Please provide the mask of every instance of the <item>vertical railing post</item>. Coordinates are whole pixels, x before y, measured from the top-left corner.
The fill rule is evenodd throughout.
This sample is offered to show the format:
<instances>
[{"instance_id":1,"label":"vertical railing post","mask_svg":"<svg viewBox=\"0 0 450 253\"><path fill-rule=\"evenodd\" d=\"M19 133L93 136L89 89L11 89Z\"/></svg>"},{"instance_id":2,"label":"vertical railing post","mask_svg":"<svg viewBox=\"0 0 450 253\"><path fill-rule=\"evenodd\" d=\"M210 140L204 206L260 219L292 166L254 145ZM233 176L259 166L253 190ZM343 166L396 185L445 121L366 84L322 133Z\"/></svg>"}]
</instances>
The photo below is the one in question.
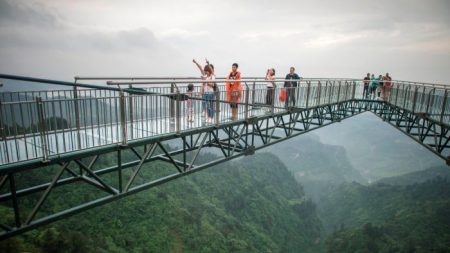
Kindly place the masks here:
<instances>
[{"instance_id":1,"label":"vertical railing post","mask_svg":"<svg viewBox=\"0 0 450 253\"><path fill-rule=\"evenodd\" d=\"M176 129L176 133L178 133L178 135L181 131L181 95L179 90L177 88L176 95Z\"/></svg>"},{"instance_id":2,"label":"vertical railing post","mask_svg":"<svg viewBox=\"0 0 450 253\"><path fill-rule=\"evenodd\" d=\"M397 90L395 100L395 105L398 106L399 106L399 94L400 92L404 92L405 86L405 84L403 83L401 84L397 83ZM400 95L401 97L401 94Z\"/></svg>"},{"instance_id":3,"label":"vertical railing post","mask_svg":"<svg viewBox=\"0 0 450 253\"><path fill-rule=\"evenodd\" d=\"M395 100L395 106L398 106L398 94L400 89L399 86L400 86L397 82L396 87L397 85ZM404 84L403 83L402 88L404 88Z\"/></svg>"},{"instance_id":4,"label":"vertical railing post","mask_svg":"<svg viewBox=\"0 0 450 253\"><path fill-rule=\"evenodd\" d=\"M294 87L292 88L293 90L296 94L293 95L296 97L296 103L298 106L299 108L300 106L300 93L301 79L299 79L297 83L297 87L292 86ZM294 105L295 107L295 104Z\"/></svg>"},{"instance_id":5,"label":"vertical railing post","mask_svg":"<svg viewBox=\"0 0 450 253\"><path fill-rule=\"evenodd\" d=\"M169 115L170 119L173 119L175 115L175 102L172 98L169 103ZM175 92L175 85L173 82L170 87L170 94L174 94Z\"/></svg>"},{"instance_id":6,"label":"vertical railing post","mask_svg":"<svg viewBox=\"0 0 450 253\"><path fill-rule=\"evenodd\" d=\"M353 81L353 85L352 96L353 101L355 99L356 87L356 81Z\"/></svg>"},{"instance_id":7,"label":"vertical railing post","mask_svg":"<svg viewBox=\"0 0 450 253\"><path fill-rule=\"evenodd\" d=\"M46 126L44 109L43 102L41 97L36 97L37 108L38 116L39 128L41 143L41 147L42 151L43 159L44 162L48 161L49 157L48 145L46 135Z\"/></svg>"},{"instance_id":8,"label":"vertical railing post","mask_svg":"<svg viewBox=\"0 0 450 253\"><path fill-rule=\"evenodd\" d=\"M419 101L420 109L419 107L420 112L423 112L423 109L425 102L426 97L425 99L426 90L425 86L423 86L422 93L421 92L420 103Z\"/></svg>"},{"instance_id":9,"label":"vertical railing post","mask_svg":"<svg viewBox=\"0 0 450 253\"><path fill-rule=\"evenodd\" d=\"M272 95L272 102L271 109L272 115L275 111L274 109L275 105L275 101L276 95L277 86L275 82L273 82L274 88Z\"/></svg>"},{"instance_id":10,"label":"vertical railing post","mask_svg":"<svg viewBox=\"0 0 450 253\"><path fill-rule=\"evenodd\" d=\"M6 131L5 124L3 120L3 101L0 101L0 129L1 133L0 135L1 141L5 141L6 144ZM10 161L9 156L9 152L7 147L5 147L6 159L6 160L9 164Z\"/></svg>"},{"instance_id":11,"label":"vertical railing post","mask_svg":"<svg viewBox=\"0 0 450 253\"><path fill-rule=\"evenodd\" d=\"M74 106L75 116L75 123L76 125L78 149L81 149L81 135L80 130L81 132L81 126L80 121L81 123L80 116L80 111L79 106L78 95L77 86L74 86L73 89Z\"/></svg>"},{"instance_id":12,"label":"vertical railing post","mask_svg":"<svg viewBox=\"0 0 450 253\"><path fill-rule=\"evenodd\" d=\"M414 92L413 99L412 112L415 113L417 99L418 91L418 86L413 86L415 87Z\"/></svg>"},{"instance_id":13,"label":"vertical railing post","mask_svg":"<svg viewBox=\"0 0 450 253\"><path fill-rule=\"evenodd\" d=\"M347 80L345 82L345 90L344 97L343 101L345 101L349 98L347 97L348 95L348 91L350 86Z\"/></svg>"},{"instance_id":14,"label":"vertical railing post","mask_svg":"<svg viewBox=\"0 0 450 253\"><path fill-rule=\"evenodd\" d=\"M133 98L131 93L130 92L126 93L128 94L129 110L129 114L130 128L130 138L133 138L134 134L134 129L133 125L134 117L133 112L134 114L133 105ZM132 86L129 87L132 88Z\"/></svg>"},{"instance_id":15,"label":"vertical railing post","mask_svg":"<svg viewBox=\"0 0 450 253\"><path fill-rule=\"evenodd\" d=\"M220 91L217 89L215 92L215 122L217 126L219 125L220 121L219 122L220 118Z\"/></svg>"},{"instance_id":16,"label":"vertical railing post","mask_svg":"<svg viewBox=\"0 0 450 253\"><path fill-rule=\"evenodd\" d=\"M127 134L126 117L125 102L126 104L124 92L122 90L119 92L120 96L119 100L120 110L120 125L122 137L122 145L124 145L124 147L127 143Z\"/></svg>"},{"instance_id":17,"label":"vertical railing post","mask_svg":"<svg viewBox=\"0 0 450 253\"><path fill-rule=\"evenodd\" d=\"M321 104L321 81L318 81L318 103L315 104L318 106L322 105Z\"/></svg>"},{"instance_id":18,"label":"vertical railing post","mask_svg":"<svg viewBox=\"0 0 450 253\"><path fill-rule=\"evenodd\" d=\"M255 103L255 99L256 87L256 82L253 82L252 93L252 105L256 104Z\"/></svg>"},{"instance_id":19,"label":"vertical railing post","mask_svg":"<svg viewBox=\"0 0 450 253\"><path fill-rule=\"evenodd\" d=\"M341 85L341 81L338 81L338 92L336 102L339 102L340 97Z\"/></svg>"},{"instance_id":20,"label":"vertical railing post","mask_svg":"<svg viewBox=\"0 0 450 253\"><path fill-rule=\"evenodd\" d=\"M0 141L6 141L6 137L5 128L3 120L3 101L0 101ZM8 150L6 149L5 149L6 151Z\"/></svg>"},{"instance_id":21,"label":"vertical railing post","mask_svg":"<svg viewBox=\"0 0 450 253\"><path fill-rule=\"evenodd\" d=\"M447 89L445 89L443 102L442 107L442 108L440 116L440 122L442 125L445 113L445 111L448 105L447 105L449 93L449 90Z\"/></svg>"},{"instance_id":22,"label":"vertical railing post","mask_svg":"<svg viewBox=\"0 0 450 253\"><path fill-rule=\"evenodd\" d=\"M306 96L307 94L306 99L306 108L309 108L309 99L310 95L311 81L307 81L307 92Z\"/></svg>"},{"instance_id":23,"label":"vertical railing post","mask_svg":"<svg viewBox=\"0 0 450 253\"><path fill-rule=\"evenodd\" d=\"M333 96L334 90L334 80L332 84L330 81L330 91L328 95L328 104L331 104L331 100Z\"/></svg>"},{"instance_id":24,"label":"vertical railing post","mask_svg":"<svg viewBox=\"0 0 450 253\"><path fill-rule=\"evenodd\" d=\"M408 89L408 91L407 93L405 89L404 95L403 108L403 109L407 109L406 107L406 103L408 99L409 101L409 94L411 87L410 83L406 89Z\"/></svg>"},{"instance_id":25,"label":"vertical railing post","mask_svg":"<svg viewBox=\"0 0 450 253\"><path fill-rule=\"evenodd\" d=\"M434 102L434 97L436 88L434 86L433 89L430 90L429 95L426 111L426 112L429 116L430 112L429 110L430 108ZM433 96L430 94L433 93Z\"/></svg>"},{"instance_id":26,"label":"vertical railing post","mask_svg":"<svg viewBox=\"0 0 450 253\"><path fill-rule=\"evenodd\" d=\"M245 103L245 121L249 120L248 119L249 109L249 87L247 83L248 82L244 82L245 86L246 86Z\"/></svg>"},{"instance_id":27,"label":"vertical railing post","mask_svg":"<svg viewBox=\"0 0 450 253\"><path fill-rule=\"evenodd\" d=\"M392 100L393 96L392 97L391 93L394 87L394 85L391 81L391 84L389 88L389 92L386 94L390 94L389 95L387 99L387 101L391 104L392 104Z\"/></svg>"}]
</instances>

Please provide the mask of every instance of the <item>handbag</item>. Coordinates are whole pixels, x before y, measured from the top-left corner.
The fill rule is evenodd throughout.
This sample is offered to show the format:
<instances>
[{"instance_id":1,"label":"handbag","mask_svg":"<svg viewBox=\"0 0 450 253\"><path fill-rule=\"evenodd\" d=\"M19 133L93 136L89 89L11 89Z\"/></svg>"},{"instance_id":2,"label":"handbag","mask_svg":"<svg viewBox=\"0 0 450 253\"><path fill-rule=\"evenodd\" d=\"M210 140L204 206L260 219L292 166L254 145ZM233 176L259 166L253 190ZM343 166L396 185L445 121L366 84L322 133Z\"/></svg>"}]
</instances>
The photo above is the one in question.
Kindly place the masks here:
<instances>
[{"instance_id":1,"label":"handbag","mask_svg":"<svg viewBox=\"0 0 450 253\"><path fill-rule=\"evenodd\" d=\"M281 102L284 102L286 99L286 90L287 89L283 88L280 93L280 94L279 98Z\"/></svg>"}]
</instances>

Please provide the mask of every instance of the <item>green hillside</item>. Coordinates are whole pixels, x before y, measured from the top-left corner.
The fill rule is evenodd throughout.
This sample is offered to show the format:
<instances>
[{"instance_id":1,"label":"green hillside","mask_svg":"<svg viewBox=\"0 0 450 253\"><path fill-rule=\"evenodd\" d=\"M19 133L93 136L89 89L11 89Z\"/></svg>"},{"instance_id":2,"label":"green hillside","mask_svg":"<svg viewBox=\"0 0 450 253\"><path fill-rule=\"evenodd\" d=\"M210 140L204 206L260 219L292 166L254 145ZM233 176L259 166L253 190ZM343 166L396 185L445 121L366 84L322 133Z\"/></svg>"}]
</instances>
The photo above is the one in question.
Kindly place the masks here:
<instances>
[{"instance_id":1,"label":"green hillside","mask_svg":"<svg viewBox=\"0 0 450 253\"><path fill-rule=\"evenodd\" d=\"M338 145L345 148L351 164L369 181L373 182L383 178L396 176L415 171L425 170L431 167L446 165L444 161L422 146L376 116L369 112L317 130L313 133L320 137L320 141L329 145Z\"/></svg>"},{"instance_id":2,"label":"green hillside","mask_svg":"<svg viewBox=\"0 0 450 253\"><path fill-rule=\"evenodd\" d=\"M441 159L428 160L428 156L417 143L409 143L408 139L391 129L375 130L368 125L371 121L370 117L361 123L375 132L365 146L364 129L346 129L342 135L347 136L354 130L353 138L342 140L343 144L362 142L362 146L355 146L351 148L326 144L331 143L312 134L305 135L288 141L284 144L272 147L270 151L279 157L282 162L293 172L299 182L304 185L306 194L314 199L319 217L324 227L324 235L327 239L324 247L326 252L449 252L450 239L450 222L447 214L450 203L450 185L448 181L450 171L447 166L437 166L422 170L425 164L442 164ZM366 160L363 164L372 169L368 172L363 168L352 165L360 164L361 159ZM354 158L354 149L360 149L361 156ZM371 184L366 181L377 177L379 180ZM394 141L379 139L384 135ZM419 163L413 164L417 159L426 159ZM333 135L340 139L341 132Z\"/></svg>"},{"instance_id":3,"label":"green hillside","mask_svg":"<svg viewBox=\"0 0 450 253\"><path fill-rule=\"evenodd\" d=\"M277 158L266 153L227 163L189 176L78 215L66 220L58 222L1 243L0 247L6 252L131 252L315 252L320 248L322 231L320 222L317 217L314 204L305 198L302 188ZM167 165L162 163L154 163L143 169L144 173L139 176L144 177L147 171L167 169ZM79 187L69 198L77 197L82 198L89 194ZM58 208L56 204L50 208Z\"/></svg>"},{"instance_id":4,"label":"green hillside","mask_svg":"<svg viewBox=\"0 0 450 253\"><path fill-rule=\"evenodd\" d=\"M450 167L444 165L442 166L432 167L428 169L409 173L399 176L384 178L374 182L380 184L401 185L408 185L416 183L421 183L439 177L450 179Z\"/></svg>"},{"instance_id":5,"label":"green hillside","mask_svg":"<svg viewBox=\"0 0 450 253\"><path fill-rule=\"evenodd\" d=\"M327 252L415 252L419 253L432 252L450 252L450 217L448 213L450 206L450 182L446 179L439 177L427 182L405 186L380 185L364 186L353 184L344 185L324 199L324 205L318 210L322 218L328 225L328 229L333 226L335 230L328 238L326 244ZM329 208L334 208L331 212Z\"/></svg>"}]
</instances>

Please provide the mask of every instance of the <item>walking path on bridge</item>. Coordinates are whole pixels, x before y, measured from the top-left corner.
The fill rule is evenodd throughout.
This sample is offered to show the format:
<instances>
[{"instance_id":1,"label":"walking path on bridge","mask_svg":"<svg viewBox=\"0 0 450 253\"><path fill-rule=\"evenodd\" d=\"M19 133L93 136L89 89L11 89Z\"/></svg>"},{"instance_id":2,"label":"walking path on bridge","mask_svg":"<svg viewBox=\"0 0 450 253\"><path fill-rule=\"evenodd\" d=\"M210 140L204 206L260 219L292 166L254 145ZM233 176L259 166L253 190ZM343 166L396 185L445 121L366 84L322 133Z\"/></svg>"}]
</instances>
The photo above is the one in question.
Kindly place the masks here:
<instances>
[{"instance_id":1,"label":"walking path on bridge","mask_svg":"<svg viewBox=\"0 0 450 253\"><path fill-rule=\"evenodd\" d=\"M185 98L187 83L202 84L199 79L177 80L166 79L158 80L142 80L136 81L131 78L127 81L121 80L117 82L105 79L111 86L130 86L134 89L110 89L106 87L93 89L76 88L81 85L73 84L75 91L65 90L33 92L0 93L1 110L2 138L0 145L0 165L35 159L46 159L64 153L115 144L123 144L130 140L161 136L238 121L244 121L251 117L264 117L268 115L287 112L283 102L278 99L282 91L285 80L277 80L272 105L267 105L265 100L267 95L266 81L262 79L242 80L245 88L242 92L242 100L238 107L238 118L233 120L224 84L224 79L217 79L219 88L213 103L216 114L214 122L207 122L203 113L205 101L201 99L199 86L194 92L192 97ZM387 103L422 114L445 125L450 124L450 107L449 90L442 86L406 82L394 81L391 89L390 96L385 99ZM298 87L293 89L297 102L294 109L304 109L352 100L363 100L363 80L345 79L306 79L301 81ZM188 119L186 99L191 99L192 122ZM147 88L135 89L146 84ZM142 90L142 94L135 93Z\"/></svg>"}]
</instances>

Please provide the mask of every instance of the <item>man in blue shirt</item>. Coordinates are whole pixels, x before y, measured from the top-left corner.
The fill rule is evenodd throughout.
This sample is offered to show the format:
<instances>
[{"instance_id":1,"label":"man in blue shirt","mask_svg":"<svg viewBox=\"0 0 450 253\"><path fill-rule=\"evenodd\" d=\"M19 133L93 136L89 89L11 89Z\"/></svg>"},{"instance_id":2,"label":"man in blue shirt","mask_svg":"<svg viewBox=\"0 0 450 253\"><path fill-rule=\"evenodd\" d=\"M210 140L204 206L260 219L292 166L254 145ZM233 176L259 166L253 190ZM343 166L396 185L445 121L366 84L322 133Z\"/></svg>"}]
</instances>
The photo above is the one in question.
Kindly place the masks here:
<instances>
[{"instance_id":1,"label":"man in blue shirt","mask_svg":"<svg viewBox=\"0 0 450 253\"><path fill-rule=\"evenodd\" d=\"M295 68L291 66L289 74L286 75L285 80L284 87L286 90L286 95L285 106L287 110L288 110L291 105L289 104L292 104L292 106L295 106L296 99L295 98L296 88L298 85L298 79L300 82L301 77L297 74L295 72ZM292 80L294 81L289 81Z\"/></svg>"},{"instance_id":2,"label":"man in blue shirt","mask_svg":"<svg viewBox=\"0 0 450 253\"><path fill-rule=\"evenodd\" d=\"M363 80L363 98L367 99L369 95L369 86L371 78L370 77L370 73L367 73L367 75Z\"/></svg>"}]
</instances>

